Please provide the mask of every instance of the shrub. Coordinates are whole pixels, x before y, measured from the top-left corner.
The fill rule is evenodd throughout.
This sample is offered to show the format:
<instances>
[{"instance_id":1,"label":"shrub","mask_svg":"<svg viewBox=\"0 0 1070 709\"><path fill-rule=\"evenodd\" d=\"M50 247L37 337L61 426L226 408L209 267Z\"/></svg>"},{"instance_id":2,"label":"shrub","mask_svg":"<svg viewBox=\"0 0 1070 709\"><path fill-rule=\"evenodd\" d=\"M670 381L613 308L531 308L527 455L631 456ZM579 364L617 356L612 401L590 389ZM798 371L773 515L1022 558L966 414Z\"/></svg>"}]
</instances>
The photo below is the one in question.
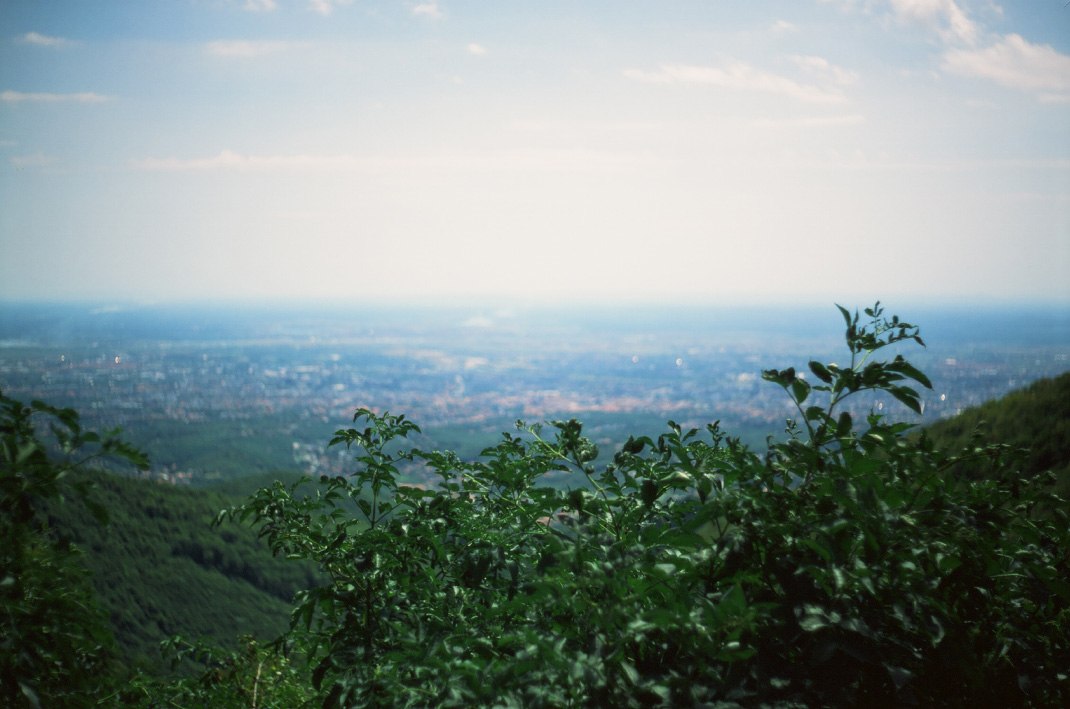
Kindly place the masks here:
<instances>
[{"instance_id":1,"label":"shrub","mask_svg":"<svg viewBox=\"0 0 1070 709\"><path fill-rule=\"evenodd\" d=\"M382 705L621 706L672 705L1066 705L1070 700L1070 577L1066 504L1046 491L1042 481L1022 479L1002 447L978 447L954 453L937 450L924 435L908 436L911 426L874 413L859 423L841 408L844 400L862 391L882 392L919 411L918 387L932 386L901 354L879 361L875 353L922 341L915 326L884 315L879 303L861 315L842 309L849 360L845 365L809 362L813 384L793 369L765 371L764 378L784 388L800 415L788 423L789 439L759 456L711 424L701 431L670 423L662 436L630 438L609 464L597 465L598 451L575 420L517 427L475 461L404 446L418 427L404 417L361 409L333 441L356 452L354 474L261 490L242 507L223 513L255 524L277 554L316 562L328 582L298 595L288 639L309 657L312 682L324 706ZM415 463L426 465L441 481L430 491L403 485L399 468ZM540 483L543 474L570 469L577 483L565 492ZM948 473L983 459L993 473L981 481ZM1041 504L1055 514L1036 515Z\"/></svg>"},{"instance_id":2,"label":"shrub","mask_svg":"<svg viewBox=\"0 0 1070 709\"><path fill-rule=\"evenodd\" d=\"M35 400L28 406L0 394L0 605L0 697L4 706L81 706L91 704L108 679L111 638L77 553L48 527L44 506L70 496L85 502L102 523L107 512L90 497L88 479L80 473L89 465L102 458L120 459L140 467L148 467L143 455L117 438L117 432L103 434L83 430L77 413L70 409L59 409Z\"/></svg>"}]
</instances>

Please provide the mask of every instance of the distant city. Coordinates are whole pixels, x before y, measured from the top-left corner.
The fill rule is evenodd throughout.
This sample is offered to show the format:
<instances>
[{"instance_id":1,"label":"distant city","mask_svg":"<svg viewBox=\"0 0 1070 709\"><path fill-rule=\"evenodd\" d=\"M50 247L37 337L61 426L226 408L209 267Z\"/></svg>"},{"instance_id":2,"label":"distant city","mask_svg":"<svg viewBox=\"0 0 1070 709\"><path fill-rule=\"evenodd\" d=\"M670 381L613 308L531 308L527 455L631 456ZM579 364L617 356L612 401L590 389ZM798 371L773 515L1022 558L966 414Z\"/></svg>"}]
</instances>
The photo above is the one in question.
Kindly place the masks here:
<instances>
[{"instance_id":1,"label":"distant city","mask_svg":"<svg viewBox=\"0 0 1070 709\"><path fill-rule=\"evenodd\" d=\"M240 473L280 469L333 474L346 471L346 451L325 447L332 430L347 426L357 406L405 414L425 428L419 446L450 446L471 457L520 418L531 423L572 416L588 424L588 434L607 452L631 434L656 434L668 418L696 428L718 419L726 431L758 449L795 413L782 389L761 379L762 369L794 366L804 373L809 359L846 364L840 314L832 307L815 311L665 309L599 310L582 313L544 310L456 308L420 309L172 308L8 305L0 306L0 389L9 397L77 408L90 426L122 428L129 439L147 448L154 461L151 475L170 482L199 484ZM1070 370L1070 320L1065 309L900 313L920 326L929 347L903 346L899 350L932 378L934 390L923 392L923 423L944 418L1044 377ZM872 411L911 421L918 418L893 401L864 394L851 406L856 417ZM212 452L229 461L225 472L212 468ZM198 447L219 446L221 450L184 451L178 440ZM243 462L236 439L245 439L241 450L261 450ZM193 426L200 438L182 439Z\"/></svg>"}]
</instances>

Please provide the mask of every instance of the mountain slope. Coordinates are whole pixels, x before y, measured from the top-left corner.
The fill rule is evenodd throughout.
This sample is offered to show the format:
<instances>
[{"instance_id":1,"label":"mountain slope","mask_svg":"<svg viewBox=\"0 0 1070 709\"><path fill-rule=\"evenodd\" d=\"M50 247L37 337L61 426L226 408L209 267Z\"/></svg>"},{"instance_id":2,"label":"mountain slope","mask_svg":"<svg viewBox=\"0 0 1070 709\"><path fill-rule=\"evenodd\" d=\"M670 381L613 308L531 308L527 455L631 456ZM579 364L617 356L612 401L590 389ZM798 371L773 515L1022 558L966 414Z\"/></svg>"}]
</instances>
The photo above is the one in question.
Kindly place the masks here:
<instances>
[{"instance_id":1,"label":"mountain slope","mask_svg":"<svg viewBox=\"0 0 1070 709\"><path fill-rule=\"evenodd\" d=\"M953 449L964 447L969 444L974 431L980 431L985 442L1006 444L1016 448L1026 449L1021 460L1023 472L1032 475L1049 470L1056 472L1057 488L1063 493L1070 492L1070 371L1054 378L1038 380L1029 386L1000 398L966 410L954 418L938 422L927 428L928 433L942 448Z\"/></svg>"},{"instance_id":2,"label":"mountain slope","mask_svg":"<svg viewBox=\"0 0 1070 709\"><path fill-rule=\"evenodd\" d=\"M121 658L128 663L161 669L160 641L174 635L204 640L223 646L232 646L241 633L269 640L287 627L293 593L314 583L312 568L273 557L250 529L231 522L214 529L210 524L220 510L238 501L209 491L193 490L99 473L91 496L108 510L109 524L101 526L83 505L56 505L51 508L50 526L80 548L100 603L109 616Z\"/></svg>"}]
</instances>

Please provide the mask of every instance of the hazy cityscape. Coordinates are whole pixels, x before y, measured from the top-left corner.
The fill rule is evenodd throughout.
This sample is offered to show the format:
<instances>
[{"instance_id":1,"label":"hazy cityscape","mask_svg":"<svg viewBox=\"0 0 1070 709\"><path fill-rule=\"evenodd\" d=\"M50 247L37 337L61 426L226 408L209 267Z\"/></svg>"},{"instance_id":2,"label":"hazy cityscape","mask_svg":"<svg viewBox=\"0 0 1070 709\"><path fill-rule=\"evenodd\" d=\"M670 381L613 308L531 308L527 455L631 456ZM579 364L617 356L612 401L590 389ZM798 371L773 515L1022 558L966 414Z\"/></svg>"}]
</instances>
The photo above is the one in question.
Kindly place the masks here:
<instances>
[{"instance_id":1,"label":"hazy cityscape","mask_svg":"<svg viewBox=\"0 0 1070 709\"><path fill-rule=\"evenodd\" d=\"M273 469L344 472L345 451L325 447L332 431L346 425L357 406L406 414L424 428L423 447L450 446L472 457L520 418L532 423L565 416L581 419L596 442L610 450L630 433L657 433L668 419L699 427L714 420L755 448L780 431L793 410L781 389L760 379L763 368L805 367L808 360L843 361L841 320L834 308L807 310L602 310L579 315L547 310L405 309L363 311L274 309L5 307L0 351L0 386L9 397L75 407L95 426L118 427L153 456L153 476L177 482L192 483ZM932 378L934 390L924 393L923 424L1070 368L1066 314L1036 309L976 314L931 312L929 320L914 318L929 346L902 349ZM858 397L853 409L910 418L909 412L890 401ZM212 455L230 463L213 466Z\"/></svg>"}]
</instances>

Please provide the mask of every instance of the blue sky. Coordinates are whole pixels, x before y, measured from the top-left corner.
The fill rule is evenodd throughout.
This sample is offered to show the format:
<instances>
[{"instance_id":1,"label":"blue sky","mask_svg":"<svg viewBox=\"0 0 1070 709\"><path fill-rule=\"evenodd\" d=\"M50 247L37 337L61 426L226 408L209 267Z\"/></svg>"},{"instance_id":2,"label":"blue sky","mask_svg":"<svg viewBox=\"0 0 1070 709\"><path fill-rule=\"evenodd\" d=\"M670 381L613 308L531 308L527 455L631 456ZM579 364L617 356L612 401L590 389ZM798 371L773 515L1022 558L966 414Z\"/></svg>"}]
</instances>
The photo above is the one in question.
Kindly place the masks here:
<instances>
[{"instance_id":1,"label":"blue sky","mask_svg":"<svg viewBox=\"0 0 1070 709\"><path fill-rule=\"evenodd\" d=\"M1070 302L1070 9L1060 0L795 0L780 2L501 2L345 0L206 0L78 2L0 2L0 299L479 299L741 303L777 301L967 300Z\"/></svg>"}]
</instances>

